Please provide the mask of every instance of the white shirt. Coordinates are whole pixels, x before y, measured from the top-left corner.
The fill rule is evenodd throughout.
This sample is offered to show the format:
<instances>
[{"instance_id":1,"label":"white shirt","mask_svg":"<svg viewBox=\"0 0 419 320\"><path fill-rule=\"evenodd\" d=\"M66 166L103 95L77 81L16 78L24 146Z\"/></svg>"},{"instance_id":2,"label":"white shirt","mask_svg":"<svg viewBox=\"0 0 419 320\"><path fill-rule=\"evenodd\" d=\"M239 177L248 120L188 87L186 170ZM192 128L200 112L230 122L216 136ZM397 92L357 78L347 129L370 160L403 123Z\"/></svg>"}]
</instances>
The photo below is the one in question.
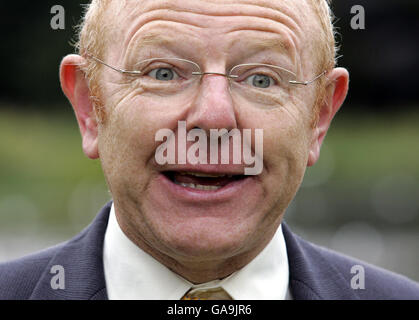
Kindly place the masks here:
<instances>
[{"instance_id":1,"label":"white shirt","mask_svg":"<svg viewBox=\"0 0 419 320\"><path fill-rule=\"evenodd\" d=\"M179 300L192 288L206 288L221 287L235 300L278 300L291 299L289 288L289 268L286 247L281 226L267 246L247 265L226 278L202 284L195 285L172 271L134 244L122 231L116 219L113 203L104 240L104 252L103 257L105 278L108 296L109 300Z\"/></svg>"}]
</instances>

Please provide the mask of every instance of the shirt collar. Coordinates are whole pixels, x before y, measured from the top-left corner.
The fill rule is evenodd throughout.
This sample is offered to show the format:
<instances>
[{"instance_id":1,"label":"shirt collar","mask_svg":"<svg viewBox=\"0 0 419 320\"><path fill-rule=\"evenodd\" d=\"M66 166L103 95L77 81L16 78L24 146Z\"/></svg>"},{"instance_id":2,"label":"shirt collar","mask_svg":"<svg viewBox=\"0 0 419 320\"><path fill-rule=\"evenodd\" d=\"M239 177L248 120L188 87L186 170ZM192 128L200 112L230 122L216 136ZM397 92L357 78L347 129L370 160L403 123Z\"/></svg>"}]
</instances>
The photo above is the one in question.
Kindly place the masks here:
<instances>
[{"instance_id":1,"label":"shirt collar","mask_svg":"<svg viewBox=\"0 0 419 320\"><path fill-rule=\"evenodd\" d=\"M104 241L104 270L108 296L110 300L179 300L190 288L209 288L222 286L234 300L257 300L261 299L272 300L282 300L291 298L289 291L289 268L285 242L280 225L273 238L265 248L248 264L225 279L212 281L207 283L195 285L172 271L134 244L122 231L116 219L114 205L112 205Z\"/></svg>"}]
</instances>

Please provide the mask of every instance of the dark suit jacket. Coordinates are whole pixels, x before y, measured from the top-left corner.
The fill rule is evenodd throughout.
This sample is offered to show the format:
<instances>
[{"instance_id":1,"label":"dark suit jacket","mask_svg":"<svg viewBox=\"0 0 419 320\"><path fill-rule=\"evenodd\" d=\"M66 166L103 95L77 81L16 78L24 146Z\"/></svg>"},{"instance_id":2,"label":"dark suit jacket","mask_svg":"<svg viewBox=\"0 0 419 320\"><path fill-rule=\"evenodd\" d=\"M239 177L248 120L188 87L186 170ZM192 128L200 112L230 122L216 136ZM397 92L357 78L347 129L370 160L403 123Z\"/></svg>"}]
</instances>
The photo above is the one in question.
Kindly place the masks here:
<instances>
[{"instance_id":1,"label":"dark suit jacket","mask_svg":"<svg viewBox=\"0 0 419 320\"><path fill-rule=\"evenodd\" d=\"M13 261L0 264L0 299L35 299L39 300L50 299L63 299L94 300L107 299L102 256L103 252L103 243L109 215L111 203L108 203L100 212L95 219L87 228L74 238L64 243L37 253ZM291 232L287 225L283 222L283 231L287 247L290 271L290 289L294 299L419 299L419 284L407 278L370 265L307 242ZM360 265L364 267L365 273L365 289L351 289L351 279L356 275L351 273L351 268L355 265ZM50 272L54 265L63 266L65 271L65 289L52 289L51 280L56 274Z\"/></svg>"}]
</instances>

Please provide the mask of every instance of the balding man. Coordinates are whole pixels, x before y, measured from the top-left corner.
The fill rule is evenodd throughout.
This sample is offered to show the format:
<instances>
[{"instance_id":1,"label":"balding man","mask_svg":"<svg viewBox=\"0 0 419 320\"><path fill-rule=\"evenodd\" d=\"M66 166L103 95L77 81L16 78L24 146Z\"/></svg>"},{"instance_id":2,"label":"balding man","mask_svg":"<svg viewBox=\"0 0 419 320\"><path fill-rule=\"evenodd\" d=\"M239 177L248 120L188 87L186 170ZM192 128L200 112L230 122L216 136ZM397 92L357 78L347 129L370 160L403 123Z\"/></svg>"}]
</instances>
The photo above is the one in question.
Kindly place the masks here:
<instances>
[{"instance_id":1,"label":"balding man","mask_svg":"<svg viewBox=\"0 0 419 320\"><path fill-rule=\"evenodd\" d=\"M140 0L136 1L94 0L88 9L81 29L78 55L69 55L63 59L60 72L62 88L74 109L81 132L84 153L91 159L100 159L112 199L100 212L92 224L72 240L41 252L0 266L0 298L9 299L321 299L419 299L419 285L411 280L309 243L292 233L284 222L284 213L298 190L307 167L315 164L319 157L321 146L333 118L345 99L350 75L345 69L335 67L336 50L330 9L326 0L230 0L226 1L192 0ZM355 265L365 278L361 285L353 282Z\"/></svg>"}]
</instances>

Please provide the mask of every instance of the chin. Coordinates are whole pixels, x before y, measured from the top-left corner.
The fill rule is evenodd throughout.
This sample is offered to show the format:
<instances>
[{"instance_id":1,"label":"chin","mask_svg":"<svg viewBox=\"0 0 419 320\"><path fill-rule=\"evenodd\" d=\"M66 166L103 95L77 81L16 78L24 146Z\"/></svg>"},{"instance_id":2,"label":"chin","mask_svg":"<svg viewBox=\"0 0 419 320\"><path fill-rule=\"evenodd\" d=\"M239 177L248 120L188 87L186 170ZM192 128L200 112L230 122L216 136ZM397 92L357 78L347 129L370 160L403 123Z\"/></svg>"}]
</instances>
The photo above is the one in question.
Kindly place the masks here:
<instances>
[{"instance_id":1,"label":"chin","mask_svg":"<svg viewBox=\"0 0 419 320\"><path fill-rule=\"evenodd\" d=\"M151 216L153 220L148 223L151 227L157 244L162 252L177 259L188 260L212 260L225 259L238 254L250 246L252 242L256 240L256 234L258 229L257 219L250 215L246 218L243 211L236 213L237 219L229 219L224 216L218 216L213 213L200 216L195 210L192 217L187 217L189 214L184 212L185 216L173 218L170 220L163 214L159 217L165 217L160 220L157 212ZM236 215L232 212L232 216Z\"/></svg>"},{"instance_id":2,"label":"chin","mask_svg":"<svg viewBox=\"0 0 419 320\"><path fill-rule=\"evenodd\" d=\"M237 255L246 247L247 239L237 235L235 238L215 238L210 235L201 235L201 237L196 241L192 243L188 239L180 238L170 239L167 244L172 251L172 255L183 260L186 260L199 262L215 260L224 260Z\"/></svg>"}]
</instances>

